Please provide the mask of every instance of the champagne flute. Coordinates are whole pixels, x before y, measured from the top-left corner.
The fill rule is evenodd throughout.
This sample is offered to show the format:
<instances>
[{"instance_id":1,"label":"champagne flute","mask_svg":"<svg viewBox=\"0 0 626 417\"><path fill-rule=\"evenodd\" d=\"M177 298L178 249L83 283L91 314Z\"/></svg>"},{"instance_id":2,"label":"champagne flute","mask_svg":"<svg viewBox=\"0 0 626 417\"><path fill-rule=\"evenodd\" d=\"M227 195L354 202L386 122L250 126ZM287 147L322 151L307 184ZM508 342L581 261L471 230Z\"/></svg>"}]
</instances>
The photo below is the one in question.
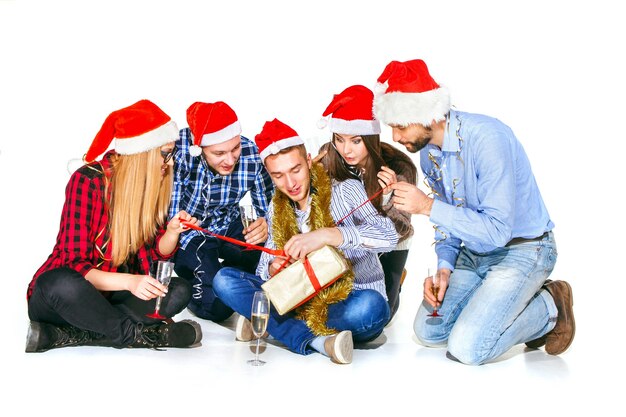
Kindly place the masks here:
<instances>
[{"instance_id":1,"label":"champagne flute","mask_svg":"<svg viewBox=\"0 0 626 417\"><path fill-rule=\"evenodd\" d=\"M436 300L437 300L438 293L440 288L440 278L438 268L434 268L434 274L431 274L431 270L429 267L428 272L428 276L432 278L432 292ZM428 314L428 317L441 317L442 315L438 313L438 307L435 305L431 314Z\"/></svg>"},{"instance_id":2,"label":"champagne flute","mask_svg":"<svg viewBox=\"0 0 626 417\"><path fill-rule=\"evenodd\" d=\"M174 263L166 261L158 261L157 267L154 278L158 280L162 284L167 287L169 285L173 271ZM159 313L161 302L163 297L159 296L156 300L155 308L154 312L146 315L147 317L162 320L168 319Z\"/></svg>"},{"instance_id":3,"label":"champagne flute","mask_svg":"<svg viewBox=\"0 0 626 417\"><path fill-rule=\"evenodd\" d=\"M241 219L242 224L245 230L249 227L251 223L255 221L257 217L254 207L251 205L240 205L239 208Z\"/></svg>"},{"instance_id":4,"label":"champagne flute","mask_svg":"<svg viewBox=\"0 0 626 417\"><path fill-rule=\"evenodd\" d=\"M270 302L264 291L256 291L253 298L251 313L251 321L253 334L256 338L256 348L255 359L246 361L251 365L256 366L261 366L267 363L259 359L259 348L260 340L265 332L266 331L269 318Z\"/></svg>"}]
</instances>

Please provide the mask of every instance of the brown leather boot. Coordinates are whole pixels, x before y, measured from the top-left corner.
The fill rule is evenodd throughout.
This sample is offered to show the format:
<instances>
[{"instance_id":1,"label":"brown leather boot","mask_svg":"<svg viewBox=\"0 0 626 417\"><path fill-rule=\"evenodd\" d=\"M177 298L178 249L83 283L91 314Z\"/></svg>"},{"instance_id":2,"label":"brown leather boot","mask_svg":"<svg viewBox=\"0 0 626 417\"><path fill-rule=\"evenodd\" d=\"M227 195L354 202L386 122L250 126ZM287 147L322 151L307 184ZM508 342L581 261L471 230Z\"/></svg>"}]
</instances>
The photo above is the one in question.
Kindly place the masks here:
<instances>
[{"instance_id":1,"label":"brown leather boot","mask_svg":"<svg viewBox=\"0 0 626 417\"><path fill-rule=\"evenodd\" d=\"M548 354L557 355L562 353L569 348L574 338L575 332L575 321L573 311L573 298L571 286L567 282L558 280L549 283L545 285L546 290L551 294L553 298L558 311L558 315L556 324L552 331L546 334L546 340L545 349Z\"/></svg>"}]
</instances>

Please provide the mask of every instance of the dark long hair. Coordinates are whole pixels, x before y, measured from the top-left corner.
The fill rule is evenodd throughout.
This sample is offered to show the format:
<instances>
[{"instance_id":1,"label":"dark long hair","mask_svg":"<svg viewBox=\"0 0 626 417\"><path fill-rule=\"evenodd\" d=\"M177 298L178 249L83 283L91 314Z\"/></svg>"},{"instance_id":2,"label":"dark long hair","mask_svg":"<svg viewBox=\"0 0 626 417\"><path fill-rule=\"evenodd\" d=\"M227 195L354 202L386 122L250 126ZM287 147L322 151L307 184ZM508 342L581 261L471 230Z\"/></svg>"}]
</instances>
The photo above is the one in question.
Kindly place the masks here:
<instances>
[{"instance_id":1,"label":"dark long hair","mask_svg":"<svg viewBox=\"0 0 626 417\"><path fill-rule=\"evenodd\" d=\"M381 188L378 182L377 175L382 166L386 165L383 153L381 148L380 135L360 135L367 150L368 155L362 172L357 166L349 166L331 143L326 143L320 148L320 152L327 150L328 152L320 161L326 169L330 177L339 181L343 181L347 179L357 179L363 182L367 195L371 197L378 192ZM382 193L371 201L374 206L381 215L386 215L382 208ZM333 134L333 143L337 134Z\"/></svg>"}]
</instances>

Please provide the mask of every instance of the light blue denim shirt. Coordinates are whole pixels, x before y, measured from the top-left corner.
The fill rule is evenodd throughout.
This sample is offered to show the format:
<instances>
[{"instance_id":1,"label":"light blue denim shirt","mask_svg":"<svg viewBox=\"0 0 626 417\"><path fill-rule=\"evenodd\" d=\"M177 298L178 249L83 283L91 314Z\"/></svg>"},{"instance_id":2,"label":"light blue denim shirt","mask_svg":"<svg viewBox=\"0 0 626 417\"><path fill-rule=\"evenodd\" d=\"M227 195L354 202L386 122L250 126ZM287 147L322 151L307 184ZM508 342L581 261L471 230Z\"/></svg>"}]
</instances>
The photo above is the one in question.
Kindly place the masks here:
<instances>
[{"instance_id":1,"label":"light blue denim shirt","mask_svg":"<svg viewBox=\"0 0 626 417\"><path fill-rule=\"evenodd\" d=\"M474 252L485 253L504 246L513 238L535 238L554 227L543 201L524 150L510 128L498 120L490 117L451 110L444 136L443 147L428 144L420 153L420 162L427 181L436 193L429 220L436 225L436 250L439 268L448 268L453 270L462 244Z\"/></svg>"}]
</instances>

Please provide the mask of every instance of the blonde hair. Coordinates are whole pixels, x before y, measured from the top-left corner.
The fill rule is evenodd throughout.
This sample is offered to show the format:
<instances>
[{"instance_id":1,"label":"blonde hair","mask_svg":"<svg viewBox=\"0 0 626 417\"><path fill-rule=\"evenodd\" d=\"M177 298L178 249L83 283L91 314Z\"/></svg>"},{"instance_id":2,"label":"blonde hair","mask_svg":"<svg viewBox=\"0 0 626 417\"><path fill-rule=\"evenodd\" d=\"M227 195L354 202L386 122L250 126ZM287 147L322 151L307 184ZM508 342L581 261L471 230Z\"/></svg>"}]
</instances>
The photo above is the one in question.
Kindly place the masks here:
<instances>
[{"instance_id":1,"label":"blonde hair","mask_svg":"<svg viewBox=\"0 0 626 417\"><path fill-rule=\"evenodd\" d=\"M161 168L163 161L159 148L155 148L149 151L130 155L118 155L113 160L113 171L110 184L111 190L111 198L109 208L109 228L112 247L112 259L113 265L118 266L126 262L130 255L137 253L140 248L153 243L160 227L166 223L172 188L172 167L167 167L165 176L161 176Z\"/></svg>"}]
</instances>

